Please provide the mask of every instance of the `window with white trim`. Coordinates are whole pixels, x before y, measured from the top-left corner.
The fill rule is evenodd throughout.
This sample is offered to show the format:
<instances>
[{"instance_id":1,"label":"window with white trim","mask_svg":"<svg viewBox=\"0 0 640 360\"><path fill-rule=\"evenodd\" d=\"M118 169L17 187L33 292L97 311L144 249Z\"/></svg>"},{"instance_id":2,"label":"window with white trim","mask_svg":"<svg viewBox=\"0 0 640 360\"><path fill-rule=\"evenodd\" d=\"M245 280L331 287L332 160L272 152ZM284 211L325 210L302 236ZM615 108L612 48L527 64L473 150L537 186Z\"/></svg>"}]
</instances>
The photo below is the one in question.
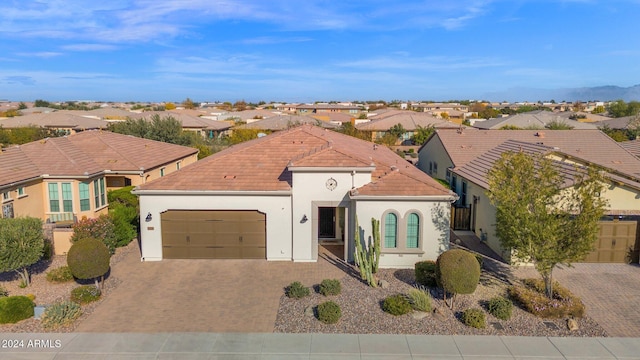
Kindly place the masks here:
<instances>
[{"instance_id":1,"label":"window with white trim","mask_svg":"<svg viewBox=\"0 0 640 360\"><path fill-rule=\"evenodd\" d=\"M8 191L7 192L3 192L2 195L2 200L5 201L10 200L10 195Z\"/></svg>"},{"instance_id":2,"label":"window with white trim","mask_svg":"<svg viewBox=\"0 0 640 360\"><path fill-rule=\"evenodd\" d=\"M97 209L105 205L106 205L105 189L105 185L104 178L99 178L101 179L94 180L94 198L95 208Z\"/></svg>"},{"instance_id":3,"label":"window with white trim","mask_svg":"<svg viewBox=\"0 0 640 360\"><path fill-rule=\"evenodd\" d=\"M84 182L80 182L82 183L79 183L79 188L80 210L82 211L86 211L90 210L90 190L89 183Z\"/></svg>"},{"instance_id":4,"label":"window with white trim","mask_svg":"<svg viewBox=\"0 0 640 360\"><path fill-rule=\"evenodd\" d=\"M176 170L180 170L181 166L181 161L177 161L176 164Z\"/></svg>"},{"instance_id":5,"label":"window with white trim","mask_svg":"<svg viewBox=\"0 0 640 360\"><path fill-rule=\"evenodd\" d=\"M48 184L49 208L50 213L69 212L73 212L73 205L72 184L67 182L63 183L52 182Z\"/></svg>"},{"instance_id":6,"label":"window with white trim","mask_svg":"<svg viewBox=\"0 0 640 360\"><path fill-rule=\"evenodd\" d=\"M165 175L165 169L164 167L160 169L160 177L166 176Z\"/></svg>"},{"instance_id":7,"label":"window with white trim","mask_svg":"<svg viewBox=\"0 0 640 360\"><path fill-rule=\"evenodd\" d=\"M17 192L18 197L26 196L25 191L24 187L18 187Z\"/></svg>"}]
</instances>

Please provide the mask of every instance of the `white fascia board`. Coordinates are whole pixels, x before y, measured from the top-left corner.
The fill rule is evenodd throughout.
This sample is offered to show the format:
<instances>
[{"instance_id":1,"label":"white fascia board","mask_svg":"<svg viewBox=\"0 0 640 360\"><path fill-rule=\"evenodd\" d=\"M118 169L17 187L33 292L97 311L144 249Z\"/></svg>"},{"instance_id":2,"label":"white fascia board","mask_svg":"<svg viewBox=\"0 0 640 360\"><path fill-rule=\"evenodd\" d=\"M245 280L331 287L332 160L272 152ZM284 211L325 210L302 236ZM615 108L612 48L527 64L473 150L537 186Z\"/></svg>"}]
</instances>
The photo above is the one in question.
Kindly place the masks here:
<instances>
[{"instance_id":1,"label":"white fascia board","mask_svg":"<svg viewBox=\"0 0 640 360\"><path fill-rule=\"evenodd\" d=\"M391 195L387 196L363 195L350 195L351 200L361 200L384 201L443 201L452 202L457 200L457 196L447 195L418 196L395 196Z\"/></svg>"},{"instance_id":2,"label":"white fascia board","mask_svg":"<svg viewBox=\"0 0 640 360\"><path fill-rule=\"evenodd\" d=\"M372 172L375 170L375 166L361 167L308 167L288 166L287 170L294 172L298 171L301 172L321 172L325 173L329 172L333 172L337 173L342 172Z\"/></svg>"},{"instance_id":3,"label":"white fascia board","mask_svg":"<svg viewBox=\"0 0 640 360\"><path fill-rule=\"evenodd\" d=\"M131 193L138 195L169 195L173 196L178 195L214 195L237 196L291 196L292 192L288 190L284 191L229 191L217 190L213 191L203 190L139 190L135 187Z\"/></svg>"}]
</instances>

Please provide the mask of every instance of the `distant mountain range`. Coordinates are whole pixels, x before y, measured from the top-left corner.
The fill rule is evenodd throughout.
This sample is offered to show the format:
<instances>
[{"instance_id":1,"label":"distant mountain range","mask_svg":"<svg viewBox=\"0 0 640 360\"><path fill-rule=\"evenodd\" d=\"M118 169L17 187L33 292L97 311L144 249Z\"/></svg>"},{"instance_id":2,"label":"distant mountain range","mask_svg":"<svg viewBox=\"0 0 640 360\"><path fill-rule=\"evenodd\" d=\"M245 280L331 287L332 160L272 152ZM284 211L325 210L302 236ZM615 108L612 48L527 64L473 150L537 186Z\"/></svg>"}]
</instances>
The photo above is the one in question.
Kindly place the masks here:
<instances>
[{"instance_id":1,"label":"distant mountain range","mask_svg":"<svg viewBox=\"0 0 640 360\"><path fill-rule=\"evenodd\" d=\"M640 84L629 87L622 87L609 85L605 86L576 88L556 89L513 88L505 91L487 93L484 99L492 101L507 101L511 102L526 101L547 101L554 100L558 102L564 101L568 102L581 101L613 101L621 99L627 102L632 101L640 101Z\"/></svg>"}]
</instances>

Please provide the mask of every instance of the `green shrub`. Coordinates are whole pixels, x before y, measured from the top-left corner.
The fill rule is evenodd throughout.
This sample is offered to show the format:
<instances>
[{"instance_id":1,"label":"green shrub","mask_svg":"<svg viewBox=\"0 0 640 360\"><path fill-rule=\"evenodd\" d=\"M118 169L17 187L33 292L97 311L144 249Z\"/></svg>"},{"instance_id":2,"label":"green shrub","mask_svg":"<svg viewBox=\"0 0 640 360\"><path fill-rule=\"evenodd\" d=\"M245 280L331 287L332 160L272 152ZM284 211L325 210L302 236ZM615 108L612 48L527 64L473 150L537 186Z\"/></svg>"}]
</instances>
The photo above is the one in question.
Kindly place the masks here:
<instances>
[{"instance_id":1,"label":"green shrub","mask_svg":"<svg viewBox=\"0 0 640 360\"><path fill-rule=\"evenodd\" d=\"M53 246L51 242L52 241L45 240L44 243L43 250L42 259L46 260L50 260L53 255Z\"/></svg>"},{"instance_id":2,"label":"green shrub","mask_svg":"<svg viewBox=\"0 0 640 360\"><path fill-rule=\"evenodd\" d=\"M428 261L420 261L415 264L415 278L417 284L426 286L431 287L437 287L436 274L436 261L426 260Z\"/></svg>"},{"instance_id":3,"label":"green shrub","mask_svg":"<svg viewBox=\"0 0 640 360\"><path fill-rule=\"evenodd\" d=\"M78 287L74 288L71 292L71 298L70 296L71 301L75 302L79 304L85 304L96 301L101 297L101 291L96 287L92 285L85 285Z\"/></svg>"},{"instance_id":4,"label":"green shrub","mask_svg":"<svg viewBox=\"0 0 640 360\"><path fill-rule=\"evenodd\" d=\"M420 289L410 289L407 295L409 301L413 309L420 311L427 312L431 312L431 298L428 292Z\"/></svg>"},{"instance_id":5,"label":"green shrub","mask_svg":"<svg viewBox=\"0 0 640 360\"><path fill-rule=\"evenodd\" d=\"M468 326L481 329L486 327L486 317L484 312L480 309L474 308L465 310L462 314L461 319L464 324Z\"/></svg>"},{"instance_id":6,"label":"green shrub","mask_svg":"<svg viewBox=\"0 0 640 360\"><path fill-rule=\"evenodd\" d=\"M91 238L85 238L74 243L69 250L67 256L67 263L73 276L79 279L93 279L104 275L109 270L110 254L106 246L98 240Z\"/></svg>"},{"instance_id":7,"label":"green shrub","mask_svg":"<svg viewBox=\"0 0 640 360\"><path fill-rule=\"evenodd\" d=\"M470 294L474 292L479 282L480 276L480 266L475 256L470 252L460 249L452 249L440 254L436 262L436 277L441 287L447 292L454 294L450 305L453 309L456 294Z\"/></svg>"},{"instance_id":8,"label":"green shrub","mask_svg":"<svg viewBox=\"0 0 640 360\"><path fill-rule=\"evenodd\" d=\"M61 283L70 281L74 279L70 269L68 266L60 266L62 267L55 268L46 273L46 279L50 282L57 283Z\"/></svg>"},{"instance_id":9,"label":"green shrub","mask_svg":"<svg viewBox=\"0 0 640 360\"><path fill-rule=\"evenodd\" d=\"M8 291L4 286L0 285L0 297L5 297L9 295L9 292Z\"/></svg>"},{"instance_id":10,"label":"green shrub","mask_svg":"<svg viewBox=\"0 0 640 360\"><path fill-rule=\"evenodd\" d=\"M128 245L137 235L137 225L132 224L131 222L137 222L137 217L138 213L136 208L127 207L121 204L117 204L112 207L110 206L109 214L115 227L116 247L120 247Z\"/></svg>"},{"instance_id":11,"label":"green shrub","mask_svg":"<svg viewBox=\"0 0 640 360\"><path fill-rule=\"evenodd\" d=\"M0 324L14 323L34 316L34 307L35 305L32 300L25 296L9 296L0 298Z\"/></svg>"},{"instance_id":12,"label":"green shrub","mask_svg":"<svg viewBox=\"0 0 640 360\"><path fill-rule=\"evenodd\" d=\"M290 298L299 299L310 295L310 291L308 287L306 287L299 282L295 281L288 286L286 291L286 295Z\"/></svg>"},{"instance_id":13,"label":"green shrub","mask_svg":"<svg viewBox=\"0 0 640 360\"><path fill-rule=\"evenodd\" d=\"M46 308L41 319L42 326L46 329L55 329L69 324L79 317L82 313L80 305L71 301L63 301L51 305Z\"/></svg>"},{"instance_id":14,"label":"green shrub","mask_svg":"<svg viewBox=\"0 0 640 360\"><path fill-rule=\"evenodd\" d=\"M39 261L42 257L44 249L44 240L42 220L30 217L20 217L16 218L0 218L0 273L10 271L17 271L23 283L24 287L29 286L30 278L28 271L29 266Z\"/></svg>"},{"instance_id":15,"label":"green shrub","mask_svg":"<svg viewBox=\"0 0 640 360\"><path fill-rule=\"evenodd\" d=\"M488 312L492 315L499 319L506 320L510 319L512 312L513 308L513 304L510 300L505 298L501 296L497 296L490 299L487 306Z\"/></svg>"},{"instance_id":16,"label":"green shrub","mask_svg":"<svg viewBox=\"0 0 640 360\"><path fill-rule=\"evenodd\" d=\"M91 238L100 240L108 249L111 254L115 253L115 250L118 240L116 236L116 228L111 217L105 214L103 214L96 218L89 219L84 217L75 224L73 226L74 233L71 238L71 242L75 243L83 239Z\"/></svg>"},{"instance_id":17,"label":"green shrub","mask_svg":"<svg viewBox=\"0 0 640 360\"><path fill-rule=\"evenodd\" d=\"M324 323L329 324L334 324L338 322L341 317L341 310L339 305L332 301L328 301L318 305L317 310L318 315L318 319Z\"/></svg>"},{"instance_id":18,"label":"green shrub","mask_svg":"<svg viewBox=\"0 0 640 360\"><path fill-rule=\"evenodd\" d=\"M585 308L581 300L559 284L556 281L553 286L553 298L548 298L545 294L544 282L540 279L525 279L522 286L514 285L509 288L509 294L512 298L520 303L525 310L537 316L544 318L560 318L569 316L578 318L584 316Z\"/></svg>"},{"instance_id":19,"label":"green shrub","mask_svg":"<svg viewBox=\"0 0 640 360\"><path fill-rule=\"evenodd\" d=\"M408 300L401 294L396 294L398 295L393 295L386 298L383 303L383 310L386 312L396 316L406 314L412 311L412 307Z\"/></svg>"},{"instance_id":20,"label":"green shrub","mask_svg":"<svg viewBox=\"0 0 640 360\"><path fill-rule=\"evenodd\" d=\"M326 296L335 295L339 295L341 292L341 284L339 280L335 279L324 279L321 283L319 287L319 291L322 295Z\"/></svg>"}]
</instances>

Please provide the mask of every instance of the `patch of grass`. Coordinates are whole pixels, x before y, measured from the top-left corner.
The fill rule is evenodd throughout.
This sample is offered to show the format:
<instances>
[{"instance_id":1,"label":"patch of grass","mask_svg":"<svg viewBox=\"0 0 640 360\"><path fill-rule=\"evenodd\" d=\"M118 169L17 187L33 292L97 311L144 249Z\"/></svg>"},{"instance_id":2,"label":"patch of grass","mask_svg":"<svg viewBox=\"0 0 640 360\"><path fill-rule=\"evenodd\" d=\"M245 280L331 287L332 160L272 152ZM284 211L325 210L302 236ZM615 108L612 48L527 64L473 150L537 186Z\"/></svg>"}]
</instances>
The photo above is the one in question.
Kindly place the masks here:
<instances>
[{"instance_id":1,"label":"patch of grass","mask_svg":"<svg viewBox=\"0 0 640 360\"><path fill-rule=\"evenodd\" d=\"M553 298L548 298L545 294L544 282L540 279L524 279L522 285L515 285L510 287L508 291L510 296L521 304L525 310L539 317L545 318L580 317L584 316L585 307L581 300L567 289L561 286L559 283L555 282L553 288Z\"/></svg>"}]
</instances>

